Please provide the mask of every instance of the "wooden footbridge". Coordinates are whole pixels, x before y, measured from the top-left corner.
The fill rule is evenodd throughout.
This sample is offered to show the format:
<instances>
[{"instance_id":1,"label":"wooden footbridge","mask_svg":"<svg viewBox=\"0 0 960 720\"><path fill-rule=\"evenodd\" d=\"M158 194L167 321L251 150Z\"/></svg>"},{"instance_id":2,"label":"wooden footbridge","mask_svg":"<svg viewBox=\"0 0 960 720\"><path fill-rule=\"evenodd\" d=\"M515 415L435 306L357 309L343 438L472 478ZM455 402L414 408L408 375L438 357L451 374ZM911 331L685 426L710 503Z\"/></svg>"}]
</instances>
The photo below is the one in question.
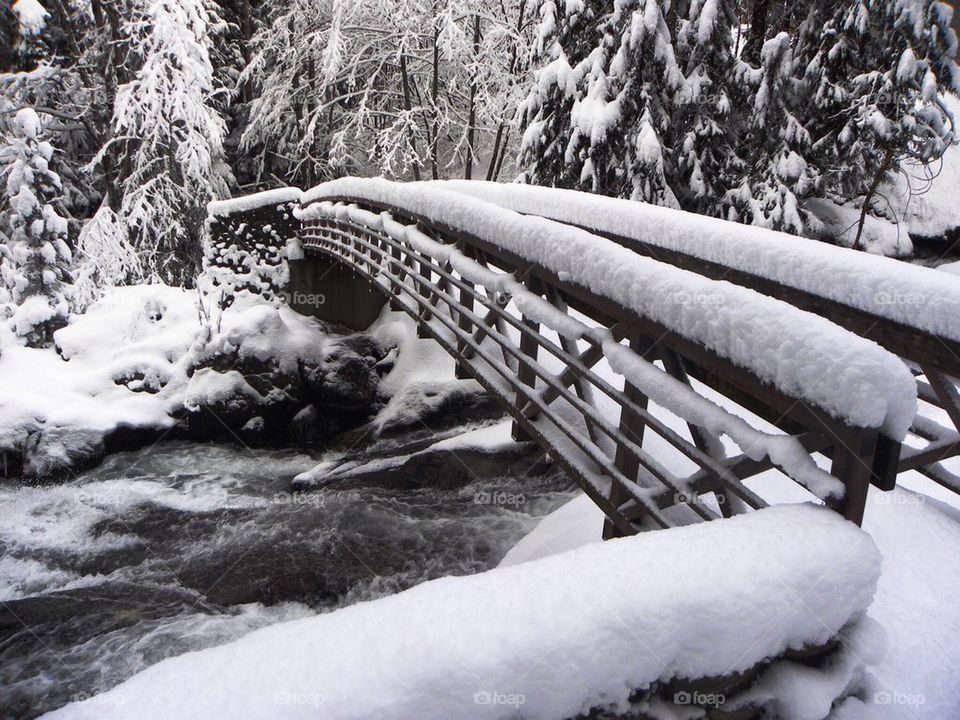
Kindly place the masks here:
<instances>
[{"instance_id":1,"label":"wooden footbridge","mask_svg":"<svg viewBox=\"0 0 960 720\"><path fill-rule=\"evenodd\" d=\"M862 520L869 484L892 490L899 472L915 470L956 491L960 483L940 462L960 452L960 398L951 376L960 374L960 335L951 327L931 332L925 314L946 301L938 272L927 269L933 290L915 317L838 301L756 270L701 257L684 246L657 245L616 218L636 204L614 205L617 212L591 213L593 197L565 193L559 203L543 205L543 193L525 198L498 187L344 179L305 192L287 189L211 205L207 271L225 303L240 289L280 297L325 296L310 309L327 320L356 326L371 320L381 303L370 303L370 290L416 320L419 335L432 338L457 360L459 376L475 378L513 417L515 439L534 441L604 510L607 537L715 518L763 507L761 474L774 469L858 524ZM858 253L843 251L855 269Z\"/></svg>"}]
</instances>

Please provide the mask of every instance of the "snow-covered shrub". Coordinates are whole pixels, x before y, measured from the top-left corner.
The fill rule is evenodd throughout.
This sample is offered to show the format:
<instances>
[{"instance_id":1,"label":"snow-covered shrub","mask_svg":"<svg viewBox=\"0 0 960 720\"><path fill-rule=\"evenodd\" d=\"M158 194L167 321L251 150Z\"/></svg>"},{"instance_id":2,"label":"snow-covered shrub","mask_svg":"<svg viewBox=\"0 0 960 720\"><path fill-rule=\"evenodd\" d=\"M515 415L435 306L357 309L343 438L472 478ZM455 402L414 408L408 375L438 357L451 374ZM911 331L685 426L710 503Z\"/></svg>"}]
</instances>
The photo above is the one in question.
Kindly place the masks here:
<instances>
[{"instance_id":1,"label":"snow-covered shrub","mask_svg":"<svg viewBox=\"0 0 960 720\"><path fill-rule=\"evenodd\" d=\"M65 283L69 278L68 269L72 256L67 244L67 220L59 214L55 206L61 191L60 177L49 167L54 148L43 139L43 130L37 113L31 109L23 109L16 114L10 148L5 190L9 205L8 220L10 231L9 259L4 264L4 279L14 308L11 319L15 333L29 345L36 347L48 345L55 330L65 325L69 313Z\"/></svg>"},{"instance_id":2,"label":"snow-covered shrub","mask_svg":"<svg viewBox=\"0 0 960 720\"><path fill-rule=\"evenodd\" d=\"M137 251L130 243L126 225L109 206L104 205L84 227L79 236L76 249L77 265L74 275L75 279L71 301L75 312L82 312L102 296L106 289L145 279L143 265Z\"/></svg>"}]
</instances>

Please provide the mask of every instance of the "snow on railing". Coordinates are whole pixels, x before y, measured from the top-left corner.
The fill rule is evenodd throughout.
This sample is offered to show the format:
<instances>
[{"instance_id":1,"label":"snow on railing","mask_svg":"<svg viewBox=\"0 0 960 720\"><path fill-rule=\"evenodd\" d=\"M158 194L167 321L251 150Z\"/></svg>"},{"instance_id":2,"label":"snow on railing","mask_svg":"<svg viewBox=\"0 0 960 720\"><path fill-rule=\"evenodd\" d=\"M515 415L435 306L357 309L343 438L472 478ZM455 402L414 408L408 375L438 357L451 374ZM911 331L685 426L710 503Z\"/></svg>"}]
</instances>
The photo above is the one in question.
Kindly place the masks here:
<instances>
[{"instance_id":1,"label":"snow on railing","mask_svg":"<svg viewBox=\"0 0 960 720\"><path fill-rule=\"evenodd\" d=\"M878 429L896 441L904 437L917 411L916 384L910 371L896 356L824 319L748 289L704 277L643 256L589 232L543 218L521 214L455 190L431 183L395 183L380 179L345 178L319 185L303 194L301 217L311 218L309 205L327 200L364 202L383 208L394 208L440 226L469 234L544 267L568 281L615 302L736 364L789 396L808 403L852 426ZM792 271L787 258L785 272Z\"/></svg>"},{"instance_id":2,"label":"snow on railing","mask_svg":"<svg viewBox=\"0 0 960 720\"><path fill-rule=\"evenodd\" d=\"M569 340L587 339L601 347L613 371L623 376L654 402L717 437L727 435L751 458L758 461L767 457L817 497L826 500L843 496L843 484L827 472L819 468L797 439L789 435L759 431L741 418L695 392L691 387L641 358L616 340L608 328L590 326L552 305L528 289L511 274L495 272L464 254L452 244L439 242L429 237L415 226L395 220L389 212L374 213L351 204L321 201L296 212L304 220L330 219L345 221L383 233L397 241L405 243L442 265L447 265L463 279L483 288L488 297L509 297L524 316L553 330ZM387 275L394 260L393 255L383 254L381 268ZM601 420L600 424L612 435L614 426ZM568 442L555 434L551 439L555 444ZM391 283L385 276L379 279L387 289ZM688 487L676 487L680 492L690 492ZM717 454L722 457L723 449L718 447Z\"/></svg>"},{"instance_id":3,"label":"snow on railing","mask_svg":"<svg viewBox=\"0 0 960 720\"><path fill-rule=\"evenodd\" d=\"M652 247L676 252L750 274L938 336L960 343L960 286L954 277L902 261L799 238L788 234L635 201L607 197L576 191L517 184L457 180L426 182L435 188L458 192L522 213L540 216L603 233L635 240Z\"/></svg>"}]
</instances>

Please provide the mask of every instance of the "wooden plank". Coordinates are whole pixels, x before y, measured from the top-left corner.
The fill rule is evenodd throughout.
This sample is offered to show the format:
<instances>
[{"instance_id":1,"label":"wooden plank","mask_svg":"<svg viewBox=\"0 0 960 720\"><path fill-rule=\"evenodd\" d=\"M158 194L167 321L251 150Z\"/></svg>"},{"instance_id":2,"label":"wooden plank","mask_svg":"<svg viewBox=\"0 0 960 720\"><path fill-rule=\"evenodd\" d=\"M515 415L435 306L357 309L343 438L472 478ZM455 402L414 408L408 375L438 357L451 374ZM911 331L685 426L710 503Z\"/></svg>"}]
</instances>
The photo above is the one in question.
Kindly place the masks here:
<instances>
[{"instance_id":1,"label":"wooden plank","mask_svg":"<svg viewBox=\"0 0 960 720\"><path fill-rule=\"evenodd\" d=\"M953 379L932 365L926 364L921 366L923 371L936 395L939 400L939 404L949 416L954 425L955 429L960 430L960 393Z\"/></svg>"}]
</instances>

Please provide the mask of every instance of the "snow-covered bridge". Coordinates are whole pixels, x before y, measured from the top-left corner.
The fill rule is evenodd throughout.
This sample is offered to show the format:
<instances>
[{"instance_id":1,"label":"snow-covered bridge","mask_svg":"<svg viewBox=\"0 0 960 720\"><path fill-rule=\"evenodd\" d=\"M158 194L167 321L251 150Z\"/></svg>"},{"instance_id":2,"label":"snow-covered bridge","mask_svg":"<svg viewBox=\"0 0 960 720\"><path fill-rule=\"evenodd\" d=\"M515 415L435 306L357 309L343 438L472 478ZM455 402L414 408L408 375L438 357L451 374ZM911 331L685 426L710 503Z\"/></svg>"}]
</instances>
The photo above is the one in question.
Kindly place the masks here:
<instances>
[{"instance_id":1,"label":"snow-covered bridge","mask_svg":"<svg viewBox=\"0 0 960 720\"><path fill-rule=\"evenodd\" d=\"M460 372L479 381L512 415L516 439L536 441L607 515L606 535L630 534L645 526L666 527L762 507L756 477L774 468L855 522L861 522L868 484L891 490L900 471L916 468L949 487L960 486L937 462L959 450L960 406L951 376L960 372L960 294L946 274L744 226L630 202L559 190L481 183L399 183L347 178L304 191L285 189L211 205L209 265L225 293L240 285L256 292L280 294L288 281L287 262L325 261L324 273L295 273L293 295L326 295L336 282L338 297L314 308L327 320L356 319L346 289L359 297L372 286L457 359Z\"/></svg>"}]
</instances>

